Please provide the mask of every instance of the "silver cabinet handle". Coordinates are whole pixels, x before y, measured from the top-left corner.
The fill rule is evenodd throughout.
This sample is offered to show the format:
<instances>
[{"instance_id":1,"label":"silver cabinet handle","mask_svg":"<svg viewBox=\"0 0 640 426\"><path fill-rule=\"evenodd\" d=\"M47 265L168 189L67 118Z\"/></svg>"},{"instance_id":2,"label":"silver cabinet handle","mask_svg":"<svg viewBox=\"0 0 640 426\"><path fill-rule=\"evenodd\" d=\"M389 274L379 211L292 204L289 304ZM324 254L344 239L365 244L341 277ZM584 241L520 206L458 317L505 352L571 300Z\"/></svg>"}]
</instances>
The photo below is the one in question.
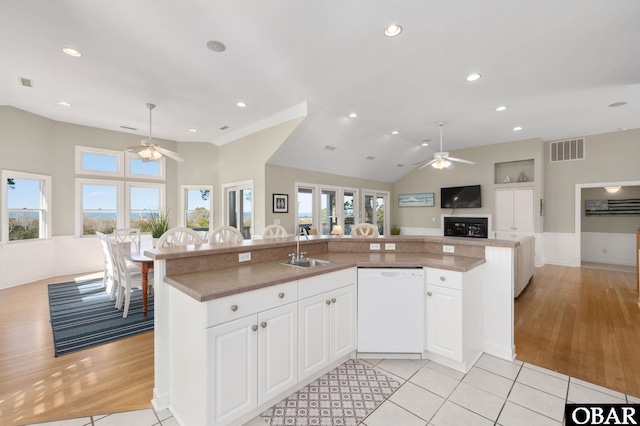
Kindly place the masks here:
<instances>
[{"instance_id":1,"label":"silver cabinet handle","mask_svg":"<svg viewBox=\"0 0 640 426\"><path fill-rule=\"evenodd\" d=\"M232 305L231 308L231 310L235 312L236 310L237 312L238 306L236 305Z\"/></svg>"},{"instance_id":2,"label":"silver cabinet handle","mask_svg":"<svg viewBox=\"0 0 640 426\"><path fill-rule=\"evenodd\" d=\"M446 279L446 277L444 276L440 276L440 280L443 281L447 280Z\"/></svg>"},{"instance_id":3,"label":"silver cabinet handle","mask_svg":"<svg viewBox=\"0 0 640 426\"><path fill-rule=\"evenodd\" d=\"M254 331L254 332L258 330L258 326L257 325L253 325L252 327L252 331Z\"/></svg>"},{"instance_id":4,"label":"silver cabinet handle","mask_svg":"<svg viewBox=\"0 0 640 426\"><path fill-rule=\"evenodd\" d=\"M262 322L261 325L262 328L266 328L267 324L267 322Z\"/></svg>"},{"instance_id":5,"label":"silver cabinet handle","mask_svg":"<svg viewBox=\"0 0 640 426\"><path fill-rule=\"evenodd\" d=\"M285 297L285 293L282 292L278 294L278 297L282 299L283 298Z\"/></svg>"},{"instance_id":6,"label":"silver cabinet handle","mask_svg":"<svg viewBox=\"0 0 640 426\"><path fill-rule=\"evenodd\" d=\"M427 296L432 296L432 292L427 292Z\"/></svg>"},{"instance_id":7,"label":"silver cabinet handle","mask_svg":"<svg viewBox=\"0 0 640 426\"><path fill-rule=\"evenodd\" d=\"M336 303L336 299L334 298L332 298L331 301L332 303Z\"/></svg>"},{"instance_id":8,"label":"silver cabinet handle","mask_svg":"<svg viewBox=\"0 0 640 426\"><path fill-rule=\"evenodd\" d=\"M331 303L331 300L326 300L325 304L326 303L328 305L332 304Z\"/></svg>"}]
</instances>

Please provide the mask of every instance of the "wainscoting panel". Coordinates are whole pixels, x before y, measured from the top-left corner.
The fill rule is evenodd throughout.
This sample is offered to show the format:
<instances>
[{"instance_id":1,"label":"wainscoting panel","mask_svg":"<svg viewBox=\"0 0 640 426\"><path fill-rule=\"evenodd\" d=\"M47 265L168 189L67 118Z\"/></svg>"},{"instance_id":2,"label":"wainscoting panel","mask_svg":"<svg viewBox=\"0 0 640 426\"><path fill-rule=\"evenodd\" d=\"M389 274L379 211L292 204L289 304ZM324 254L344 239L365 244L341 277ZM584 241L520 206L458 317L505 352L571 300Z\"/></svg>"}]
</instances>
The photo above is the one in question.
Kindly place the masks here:
<instances>
[{"instance_id":1,"label":"wainscoting panel","mask_svg":"<svg viewBox=\"0 0 640 426\"><path fill-rule=\"evenodd\" d=\"M24 241L0 245L0 289L7 288L47 278L63 275L98 271L103 269L103 259L99 243L95 237L87 237L81 238L69 236L59 236L50 240Z\"/></svg>"},{"instance_id":2,"label":"wainscoting panel","mask_svg":"<svg viewBox=\"0 0 640 426\"><path fill-rule=\"evenodd\" d=\"M636 247L636 234L607 233L583 232L581 235L581 261L634 266L636 265L635 253Z\"/></svg>"},{"instance_id":3,"label":"wainscoting panel","mask_svg":"<svg viewBox=\"0 0 640 426\"><path fill-rule=\"evenodd\" d=\"M580 260L576 259L575 250L575 234L571 233L544 233L544 249L543 256L544 263L557 265L572 266L580 266Z\"/></svg>"},{"instance_id":4,"label":"wainscoting panel","mask_svg":"<svg viewBox=\"0 0 640 426\"><path fill-rule=\"evenodd\" d=\"M0 289L3 289L33 281L47 278L55 275L55 244L54 240L40 240L36 241L23 241L4 244L0 245L0 263L2 267L0 270Z\"/></svg>"}]
</instances>

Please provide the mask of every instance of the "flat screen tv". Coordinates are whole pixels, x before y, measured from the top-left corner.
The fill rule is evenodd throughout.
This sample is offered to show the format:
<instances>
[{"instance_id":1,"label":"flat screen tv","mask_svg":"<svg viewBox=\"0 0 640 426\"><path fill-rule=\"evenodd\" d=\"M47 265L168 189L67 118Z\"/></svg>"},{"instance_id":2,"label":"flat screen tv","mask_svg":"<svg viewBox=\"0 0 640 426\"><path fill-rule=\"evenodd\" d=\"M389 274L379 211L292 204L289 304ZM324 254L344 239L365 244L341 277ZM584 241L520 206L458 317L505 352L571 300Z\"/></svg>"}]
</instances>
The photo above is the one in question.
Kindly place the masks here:
<instances>
[{"instance_id":1,"label":"flat screen tv","mask_svg":"<svg viewBox=\"0 0 640 426\"><path fill-rule=\"evenodd\" d=\"M473 185L471 186L466 186L441 188L441 208L477 208L481 207L481 185Z\"/></svg>"}]
</instances>

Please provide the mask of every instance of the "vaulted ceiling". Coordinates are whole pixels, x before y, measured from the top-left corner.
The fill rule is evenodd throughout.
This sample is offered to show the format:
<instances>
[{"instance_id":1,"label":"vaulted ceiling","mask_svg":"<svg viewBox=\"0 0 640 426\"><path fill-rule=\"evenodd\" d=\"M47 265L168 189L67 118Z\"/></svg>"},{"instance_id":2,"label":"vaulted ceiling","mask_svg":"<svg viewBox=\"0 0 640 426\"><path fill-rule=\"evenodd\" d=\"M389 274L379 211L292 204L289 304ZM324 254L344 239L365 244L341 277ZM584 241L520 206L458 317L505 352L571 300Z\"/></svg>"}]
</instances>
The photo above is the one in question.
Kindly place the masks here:
<instances>
[{"instance_id":1,"label":"vaulted ceiling","mask_svg":"<svg viewBox=\"0 0 640 426\"><path fill-rule=\"evenodd\" d=\"M171 140L208 142L219 145L302 113L306 117L269 162L276 164L392 182L413 170L413 164L431 157L439 148L438 122L444 121L444 151L454 151L463 148L531 138L553 140L640 127L640 3L636 0L547 0L433 1L331 0L321 1L299 0L121 0L99 1L73 0L0 1L0 102L63 122L147 135L149 115L144 103L156 103L153 118L154 136ZM403 31L396 37L386 37L382 31L390 24L400 25ZM226 45L225 52L216 52L206 45L212 40ZM61 51L66 46L82 52L82 57L70 57ZM482 76L475 82L465 80L472 72ZM21 85L21 77L32 80L31 88ZM57 105L60 100L71 104L70 108ZM509 108L499 113L496 108L503 105ZM430 139L427 149L419 144ZM354 111L358 118L346 117Z\"/></svg>"}]
</instances>

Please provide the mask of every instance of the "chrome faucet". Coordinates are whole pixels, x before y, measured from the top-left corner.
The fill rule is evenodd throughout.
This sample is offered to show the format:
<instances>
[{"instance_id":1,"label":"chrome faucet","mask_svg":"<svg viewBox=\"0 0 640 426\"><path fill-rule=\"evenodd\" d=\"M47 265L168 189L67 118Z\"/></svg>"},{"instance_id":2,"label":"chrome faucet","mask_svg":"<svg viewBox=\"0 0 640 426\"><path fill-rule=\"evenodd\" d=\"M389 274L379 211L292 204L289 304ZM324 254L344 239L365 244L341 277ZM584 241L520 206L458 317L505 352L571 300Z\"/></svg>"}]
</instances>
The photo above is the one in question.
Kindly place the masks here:
<instances>
[{"instance_id":1,"label":"chrome faucet","mask_svg":"<svg viewBox=\"0 0 640 426\"><path fill-rule=\"evenodd\" d=\"M293 263L301 261L305 259L304 254L305 256L306 252L300 252L300 236L305 236L305 237L308 242L308 236L305 231L304 233L304 228L297 234L296 239L296 253L293 253L288 256L292 257L291 262Z\"/></svg>"}]
</instances>

